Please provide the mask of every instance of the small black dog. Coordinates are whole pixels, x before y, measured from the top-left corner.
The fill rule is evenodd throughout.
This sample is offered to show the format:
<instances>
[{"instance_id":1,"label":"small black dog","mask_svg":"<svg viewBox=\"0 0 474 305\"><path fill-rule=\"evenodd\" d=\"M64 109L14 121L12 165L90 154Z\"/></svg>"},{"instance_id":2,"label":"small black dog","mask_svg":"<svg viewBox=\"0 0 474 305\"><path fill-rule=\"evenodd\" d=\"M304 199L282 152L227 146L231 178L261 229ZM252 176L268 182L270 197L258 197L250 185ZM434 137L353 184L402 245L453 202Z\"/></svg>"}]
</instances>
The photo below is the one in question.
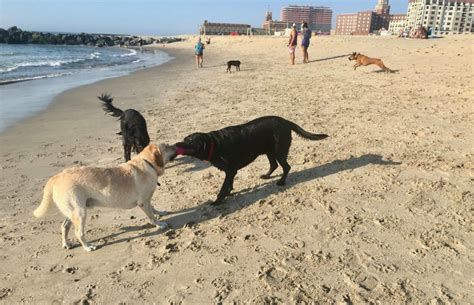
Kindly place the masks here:
<instances>
[{"instance_id":1,"label":"small black dog","mask_svg":"<svg viewBox=\"0 0 474 305\"><path fill-rule=\"evenodd\" d=\"M235 66L236 67L236 71L240 71L240 66L241 62L238 60L232 60L227 62L227 68L226 72L231 72L231 66Z\"/></svg>"},{"instance_id":2,"label":"small black dog","mask_svg":"<svg viewBox=\"0 0 474 305\"><path fill-rule=\"evenodd\" d=\"M131 160L131 152L132 148L136 153L140 153L150 142L149 135L148 135L146 122L143 116L137 111L133 109L128 109L124 111L113 106L112 104L113 98L108 94L103 94L98 97L103 103L102 108L105 112L115 117L119 117L121 124L121 132L117 133L122 136L124 151L125 162Z\"/></svg>"},{"instance_id":3,"label":"small black dog","mask_svg":"<svg viewBox=\"0 0 474 305\"><path fill-rule=\"evenodd\" d=\"M233 182L238 170L246 166L255 160L259 155L266 154L270 163L270 168L267 173L260 177L264 179L269 179L279 163L283 169L283 175L276 184L280 186L285 185L287 176L291 167L287 162L287 158L291 142L291 130L304 138L312 140L322 140L329 136L325 134L314 134L306 131L296 124L292 122L276 116L262 117L241 125L232 126L219 130L206 133L195 133L188 136L183 141L176 144L176 155L188 155L199 159L208 161L217 168L225 172L225 180L214 204L220 204L225 197L230 194L233 187Z\"/></svg>"}]
</instances>

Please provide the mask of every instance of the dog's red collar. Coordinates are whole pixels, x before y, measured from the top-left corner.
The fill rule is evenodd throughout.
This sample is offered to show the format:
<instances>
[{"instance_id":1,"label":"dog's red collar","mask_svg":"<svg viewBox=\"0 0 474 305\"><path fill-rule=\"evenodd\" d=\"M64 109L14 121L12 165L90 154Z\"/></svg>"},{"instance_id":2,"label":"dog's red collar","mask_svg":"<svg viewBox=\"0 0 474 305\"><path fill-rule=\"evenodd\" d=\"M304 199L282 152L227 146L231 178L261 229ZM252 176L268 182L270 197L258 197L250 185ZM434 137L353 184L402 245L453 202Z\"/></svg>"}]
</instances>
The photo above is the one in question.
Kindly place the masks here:
<instances>
[{"instance_id":1,"label":"dog's red collar","mask_svg":"<svg viewBox=\"0 0 474 305\"><path fill-rule=\"evenodd\" d=\"M206 160L206 161L210 161L214 152L215 148L215 143L212 141L211 140L210 146L209 153L208 151L208 156Z\"/></svg>"}]
</instances>

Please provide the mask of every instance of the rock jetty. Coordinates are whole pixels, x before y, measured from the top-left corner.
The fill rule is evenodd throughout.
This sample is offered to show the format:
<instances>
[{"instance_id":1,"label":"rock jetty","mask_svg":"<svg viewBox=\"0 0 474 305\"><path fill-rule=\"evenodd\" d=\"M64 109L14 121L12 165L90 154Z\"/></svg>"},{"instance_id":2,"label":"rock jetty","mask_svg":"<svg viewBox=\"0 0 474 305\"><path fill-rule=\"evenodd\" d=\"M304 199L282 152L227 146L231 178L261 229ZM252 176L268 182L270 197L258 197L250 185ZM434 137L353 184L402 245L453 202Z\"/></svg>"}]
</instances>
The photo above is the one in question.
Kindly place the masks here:
<instances>
[{"instance_id":1,"label":"rock jetty","mask_svg":"<svg viewBox=\"0 0 474 305\"><path fill-rule=\"evenodd\" d=\"M174 37L152 38L148 38L136 36L103 34L93 34L81 33L77 34L65 33L54 33L31 31L24 31L17 27L15 26L6 29L0 28L0 43L13 44L42 44L65 45L84 45L101 47L112 46L134 47L139 46L154 44L170 43L183 40L181 38Z\"/></svg>"}]
</instances>

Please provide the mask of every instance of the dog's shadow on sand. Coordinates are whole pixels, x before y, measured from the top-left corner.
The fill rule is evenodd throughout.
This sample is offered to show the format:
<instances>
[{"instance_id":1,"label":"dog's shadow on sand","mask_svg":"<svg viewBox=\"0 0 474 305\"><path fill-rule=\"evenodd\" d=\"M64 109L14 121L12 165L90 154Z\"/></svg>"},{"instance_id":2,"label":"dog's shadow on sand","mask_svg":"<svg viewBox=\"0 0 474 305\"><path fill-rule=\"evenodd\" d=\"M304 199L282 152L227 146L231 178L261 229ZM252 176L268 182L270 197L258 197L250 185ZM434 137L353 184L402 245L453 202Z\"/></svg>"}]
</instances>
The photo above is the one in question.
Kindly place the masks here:
<instances>
[{"instance_id":1,"label":"dog's shadow on sand","mask_svg":"<svg viewBox=\"0 0 474 305\"><path fill-rule=\"evenodd\" d=\"M268 181L255 187L238 191L234 193L226 199L222 205L216 206L209 205L209 201L192 208L189 208L170 213L164 220L168 223L171 229L178 229L188 226L190 227L214 218L221 217L233 213L265 198L274 193L283 192L298 184L339 173L348 170L352 170L372 164L377 165L400 165L401 163L388 160L384 160L382 156L374 154L367 154L362 156L341 160L336 160L329 163L295 172L290 172L287 178L287 185L283 187L278 187L275 180ZM135 231L154 228L150 223L145 225L124 227L122 231L101 238L96 240L105 240L107 241L103 246L125 242L140 238L149 237L164 233L159 230L154 230L134 236L121 238L115 240L111 240L121 235ZM186 159L179 164L186 163Z\"/></svg>"},{"instance_id":2,"label":"dog's shadow on sand","mask_svg":"<svg viewBox=\"0 0 474 305\"><path fill-rule=\"evenodd\" d=\"M243 68L238 71L234 71L232 72L237 72L250 71L254 71L257 69L253 68Z\"/></svg>"},{"instance_id":3,"label":"dog's shadow on sand","mask_svg":"<svg viewBox=\"0 0 474 305\"><path fill-rule=\"evenodd\" d=\"M388 71L382 70L374 70L376 71L372 71L372 73L397 73L401 70L392 70Z\"/></svg>"}]
</instances>

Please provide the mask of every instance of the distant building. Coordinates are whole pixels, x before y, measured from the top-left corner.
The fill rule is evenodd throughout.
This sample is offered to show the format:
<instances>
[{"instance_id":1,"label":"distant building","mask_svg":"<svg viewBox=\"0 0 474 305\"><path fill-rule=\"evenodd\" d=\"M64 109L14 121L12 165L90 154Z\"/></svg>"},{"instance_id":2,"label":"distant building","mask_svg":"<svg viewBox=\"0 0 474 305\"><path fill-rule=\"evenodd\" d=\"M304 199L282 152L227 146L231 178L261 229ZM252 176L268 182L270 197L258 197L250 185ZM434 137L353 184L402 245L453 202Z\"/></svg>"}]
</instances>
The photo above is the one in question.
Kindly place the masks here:
<instances>
[{"instance_id":1,"label":"distant building","mask_svg":"<svg viewBox=\"0 0 474 305\"><path fill-rule=\"evenodd\" d=\"M353 35L355 34L357 30L358 20L358 14L356 13L353 13L349 14L341 14L337 16L336 26L335 33L337 35Z\"/></svg>"},{"instance_id":2,"label":"distant building","mask_svg":"<svg viewBox=\"0 0 474 305\"><path fill-rule=\"evenodd\" d=\"M269 21L265 21L262 25L262 26L268 33L269 34L273 34L274 32L278 32L283 31L291 25L286 22L280 21L276 21L273 20Z\"/></svg>"},{"instance_id":3,"label":"distant building","mask_svg":"<svg viewBox=\"0 0 474 305\"><path fill-rule=\"evenodd\" d=\"M418 28L422 26L427 28L431 28L434 35L463 34L474 33L474 28L473 24L474 18L474 0L410 0L409 2L407 16L407 27L412 28Z\"/></svg>"},{"instance_id":4,"label":"distant building","mask_svg":"<svg viewBox=\"0 0 474 305\"><path fill-rule=\"evenodd\" d=\"M403 14L397 14L393 15L390 15L390 20L388 30L393 34L398 34L406 28L407 24L407 15Z\"/></svg>"},{"instance_id":5,"label":"distant building","mask_svg":"<svg viewBox=\"0 0 474 305\"><path fill-rule=\"evenodd\" d=\"M272 35L276 32L281 32L283 31L291 25L286 22L275 20L273 20L272 16L272 12L268 11L267 11L266 15L265 20L262 25L262 27L266 32L267 35Z\"/></svg>"},{"instance_id":6,"label":"distant building","mask_svg":"<svg viewBox=\"0 0 474 305\"><path fill-rule=\"evenodd\" d=\"M390 16L388 15L380 15L373 11L363 11L358 13L338 15L336 23L336 35L367 35L374 32L378 31L382 29L387 29L389 24Z\"/></svg>"},{"instance_id":7,"label":"distant building","mask_svg":"<svg viewBox=\"0 0 474 305\"><path fill-rule=\"evenodd\" d=\"M332 9L327 7L322 7L302 6L290 5L292 6L283 7L281 10L281 21L290 25L294 23L300 25L304 22L307 22L310 29L314 32L330 33L331 29L332 21Z\"/></svg>"},{"instance_id":8,"label":"distant building","mask_svg":"<svg viewBox=\"0 0 474 305\"><path fill-rule=\"evenodd\" d=\"M388 29L390 20L391 19L389 1L387 0L378 0L377 4L375 7L375 11L364 11L355 13L338 15L336 23L336 35L367 35L383 29Z\"/></svg>"},{"instance_id":9,"label":"distant building","mask_svg":"<svg viewBox=\"0 0 474 305\"><path fill-rule=\"evenodd\" d=\"M390 8L389 1L387 0L379 0L376 6L375 7L375 13L380 15L389 14L390 12Z\"/></svg>"},{"instance_id":10,"label":"distant building","mask_svg":"<svg viewBox=\"0 0 474 305\"><path fill-rule=\"evenodd\" d=\"M212 23L205 20L203 24L201 25L199 30L201 35L228 35L236 33L240 35L244 35L251 34L251 25L245 24L222 23Z\"/></svg>"}]
</instances>

